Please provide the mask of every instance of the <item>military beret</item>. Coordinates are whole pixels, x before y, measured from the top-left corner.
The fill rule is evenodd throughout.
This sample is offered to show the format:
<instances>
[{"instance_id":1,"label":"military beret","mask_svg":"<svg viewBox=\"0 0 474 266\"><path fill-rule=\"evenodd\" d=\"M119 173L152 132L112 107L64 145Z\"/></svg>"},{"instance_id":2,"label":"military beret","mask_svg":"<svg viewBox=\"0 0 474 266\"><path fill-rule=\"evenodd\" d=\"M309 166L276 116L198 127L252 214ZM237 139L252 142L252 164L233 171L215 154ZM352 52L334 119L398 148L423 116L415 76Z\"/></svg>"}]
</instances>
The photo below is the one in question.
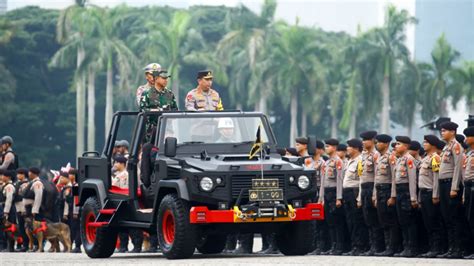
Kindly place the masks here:
<instances>
[{"instance_id":1,"label":"military beret","mask_svg":"<svg viewBox=\"0 0 474 266\"><path fill-rule=\"evenodd\" d=\"M440 141L438 137L434 135L425 135L424 138L424 140L430 144L430 145L437 146Z\"/></svg>"},{"instance_id":2,"label":"military beret","mask_svg":"<svg viewBox=\"0 0 474 266\"><path fill-rule=\"evenodd\" d=\"M447 130L454 131L458 128L458 124L455 123L450 121L448 121L441 124L441 129L445 129Z\"/></svg>"},{"instance_id":3,"label":"military beret","mask_svg":"<svg viewBox=\"0 0 474 266\"><path fill-rule=\"evenodd\" d=\"M295 140L296 143L303 144L308 144L308 139L304 137L297 137Z\"/></svg>"},{"instance_id":4,"label":"military beret","mask_svg":"<svg viewBox=\"0 0 474 266\"><path fill-rule=\"evenodd\" d=\"M316 140L316 149L324 149L324 142L320 141L321 140Z\"/></svg>"},{"instance_id":5,"label":"military beret","mask_svg":"<svg viewBox=\"0 0 474 266\"><path fill-rule=\"evenodd\" d=\"M326 140L325 141L326 145L330 145L335 146L339 145L339 141L337 139L331 138Z\"/></svg>"},{"instance_id":6,"label":"military beret","mask_svg":"<svg viewBox=\"0 0 474 266\"><path fill-rule=\"evenodd\" d=\"M77 175L78 172L77 169L72 168L69 170L69 174L72 175Z\"/></svg>"},{"instance_id":7,"label":"military beret","mask_svg":"<svg viewBox=\"0 0 474 266\"><path fill-rule=\"evenodd\" d=\"M121 155L115 157L115 162L122 163L126 164L125 163L127 162L127 158L126 158L123 156L119 156Z\"/></svg>"},{"instance_id":8,"label":"military beret","mask_svg":"<svg viewBox=\"0 0 474 266\"><path fill-rule=\"evenodd\" d=\"M362 132L360 135L360 137L364 140L371 140L375 138L377 134L377 132L375 131L365 131L367 132Z\"/></svg>"},{"instance_id":9,"label":"military beret","mask_svg":"<svg viewBox=\"0 0 474 266\"><path fill-rule=\"evenodd\" d=\"M24 168L19 168L16 170L16 174L20 174L27 175L28 173L28 169Z\"/></svg>"},{"instance_id":10,"label":"military beret","mask_svg":"<svg viewBox=\"0 0 474 266\"><path fill-rule=\"evenodd\" d=\"M470 126L472 127L469 127L465 129L464 128L463 134L467 137L474 137L474 126Z\"/></svg>"},{"instance_id":11,"label":"military beret","mask_svg":"<svg viewBox=\"0 0 474 266\"><path fill-rule=\"evenodd\" d=\"M347 145L343 144L339 144L337 147L337 151L346 151L347 149Z\"/></svg>"},{"instance_id":12,"label":"military beret","mask_svg":"<svg viewBox=\"0 0 474 266\"><path fill-rule=\"evenodd\" d=\"M362 149L363 145L362 141L359 139L354 138L349 140L348 139L347 143L349 147L355 148Z\"/></svg>"},{"instance_id":13,"label":"military beret","mask_svg":"<svg viewBox=\"0 0 474 266\"><path fill-rule=\"evenodd\" d=\"M411 141L410 143L409 150L415 151L419 151L421 147L421 144L417 141Z\"/></svg>"},{"instance_id":14,"label":"military beret","mask_svg":"<svg viewBox=\"0 0 474 266\"><path fill-rule=\"evenodd\" d=\"M60 176L68 178L66 177L69 177L69 173L67 172L62 172L61 171Z\"/></svg>"},{"instance_id":15,"label":"military beret","mask_svg":"<svg viewBox=\"0 0 474 266\"><path fill-rule=\"evenodd\" d=\"M291 154L291 155L295 156L299 156L298 152L297 152L296 148L290 147L285 150Z\"/></svg>"},{"instance_id":16,"label":"military beret","mask_svg":"<svg viewBox=\"0 0 474 266\"><path fill-rule=\"evenodd\" d=\"M39 175L40 173L40 169L37 167L31 167L29 168L29 172L30 172L34 174Z\"/></svg>"},{"instance_id":17,"label":"military beret","mask_svg":"<svg viewBox=\"0 0 474 266\"><path fill-rule=\"evenodd\" d=\"M146 72L144 73L153 73L155 71L161 71L161 65L157 63L151 63L146 66L145 66L143 70Z\"/></svg>"},{"instance_id":18,"label":"military beret","mask_svg":"<svg viewBox=\"0 0 474 266\"><path fill-rule=\"evenodd\" d=\"M197 79L208 78L213 78L212 71L208 70L202 70L197 73Z\"/></svg>"},{"instance_id":19,"label":"military beret","mask_svg":"<svg viewBox=\"0 0 474 266\"><path fill-rule=\"evenodd\" d=\"M446 144L444 141L439 140L439 141L436 146L437 146L437 149L442 150L443 150Z\"/></svg>"},{"instance_id":20,"label":"military beret","mask_svg":"<svg viewBox=\"0 0 474 266\"><path fill-rule=\"evenodd\" d=\"M460 143L463 143L465 139L465 136L461 134L456 134L456 138L455 136L456 140Z\"/></svg>"},{"instance_id":21,"label":"military beret","mask_svg":"<svg viewBox=\"0 0 474 266\"><path fill-rule=\"evenodd\" d=\"M15 172L10 170L4 170L3 175L11 178L11 179L15 176Z\"/></svg>"},{"instance_id":22,"label":"military beret","mask_svg":"<svg viewBox=\"0 0 474 266\"><path fill-rule=\"evenodd\" d=\"M385 143L390 143L392 141L392 137L386 134L380 134L375 137L375 138L378 142Z\"/></svg>"},{"instance_id":23,"label":"military beret","mask_svg":"<svg viewBox=\"0 0 474 266\"><path fill-rule=\"evenodd\" d=\"M409 137L405 136L395 136L397 137L395 138L397 142L398 140L398 142L410 145L411 143L411 139Z\"/></svg>"}]
</instances>

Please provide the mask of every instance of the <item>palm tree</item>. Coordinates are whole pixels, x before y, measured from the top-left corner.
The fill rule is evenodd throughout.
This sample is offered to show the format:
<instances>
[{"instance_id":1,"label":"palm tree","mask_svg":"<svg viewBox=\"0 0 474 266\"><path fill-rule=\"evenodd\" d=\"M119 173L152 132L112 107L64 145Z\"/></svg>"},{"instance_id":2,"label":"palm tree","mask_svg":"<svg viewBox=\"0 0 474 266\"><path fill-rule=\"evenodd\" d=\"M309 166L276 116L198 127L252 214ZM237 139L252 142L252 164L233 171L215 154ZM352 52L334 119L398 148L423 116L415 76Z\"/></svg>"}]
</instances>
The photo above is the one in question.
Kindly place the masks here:
<instances>
[{"instance_id":1,"label":"palm tree","mask_svg":"<svg viewBox=\"0 0 474 266\"><path fill-rule=\"evenodd\" d=\"M390 95L394 80L396 61L406 61L409 57L409 52L404 43L406 39L405 29L408 24L416 23L417 19L409 15L408 11L404 10L398 11L394 5L388 5L384 26L375 30L368 34L373 34L373 42L374 48L380 49L383 63L383 68L380 69L383 73L384 78L380 88L382 99L380 117L380 131L382 132L389 133L390 111Z\"/></svg>"},{"instance_id":2,"label":"palm tree","mask_svg":"<svg viewBox=\"0 0 474 266\"><path fill-rule=\"evenodd\" d=\"M463 97L465 97L468 110L469 114L474 115L474 61L464 61L460 67L454 69L451 76L453 81L453 87L456 88L453 97L453 102L456 102Z\"/></svg>"}]
</instances>

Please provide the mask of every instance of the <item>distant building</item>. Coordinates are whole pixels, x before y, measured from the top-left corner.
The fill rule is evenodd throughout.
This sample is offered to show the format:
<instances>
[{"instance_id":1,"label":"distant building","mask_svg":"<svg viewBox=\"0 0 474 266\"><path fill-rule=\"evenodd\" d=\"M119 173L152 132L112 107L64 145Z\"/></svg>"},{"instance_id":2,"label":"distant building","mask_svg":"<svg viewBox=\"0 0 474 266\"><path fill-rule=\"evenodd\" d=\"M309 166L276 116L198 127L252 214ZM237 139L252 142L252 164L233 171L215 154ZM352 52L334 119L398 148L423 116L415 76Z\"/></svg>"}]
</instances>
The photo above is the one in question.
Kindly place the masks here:
<instances>
[{"instance_id":1,"label":"distant building","mask_svg":"<svg viewBox=\"0 0 474 266\"><path fill-rule=\"evenodd\" d=\"M0 15L2 15L6 13L7 11L7 0L0 0Z\"/></svg>"},{"instance_id":2,"label":"distant building","mask_svg":"<svg viewBox=\"0 0 474 266\"><path fill-rule=\"evenodd\" d=\"M417 0L415 12L419 22L416 27L415 48L415 59L418 61L431 62L431 52L437 39L444 32L447 40L453 47L461 53L461 60L474 60L474 50L473 46L474 40L474 1L470 0L432 1L434 0Z\"/></svg>"}]
</instances>

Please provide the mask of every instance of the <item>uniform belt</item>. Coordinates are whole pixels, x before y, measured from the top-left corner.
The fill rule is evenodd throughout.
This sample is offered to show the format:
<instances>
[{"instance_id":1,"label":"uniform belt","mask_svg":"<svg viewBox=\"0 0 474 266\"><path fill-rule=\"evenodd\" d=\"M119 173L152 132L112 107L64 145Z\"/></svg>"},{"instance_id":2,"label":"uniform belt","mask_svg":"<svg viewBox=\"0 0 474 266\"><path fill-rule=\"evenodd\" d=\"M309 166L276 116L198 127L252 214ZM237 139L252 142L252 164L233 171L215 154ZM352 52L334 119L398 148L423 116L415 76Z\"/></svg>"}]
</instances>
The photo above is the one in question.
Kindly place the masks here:
<instances>
[{"instance_id":1,"label":"uniform belt","mask_svg":"<svg viewBox=\"0 0 474 266\"><path fill-rule=\"evenodd\" d=\"M447 183L452 182L452 178L449 178L445 179L439 179L439 183Z\"/></svg>"},{"instance_id":2,"label":"uniform belt","mask_svg":"<svg viewBox=\"0 0 474 266\"><path fill-rule=\"evenodd\" d=\"M466 185L472 185L470 186L474 185L474 180L465 180L464 183Z\"/></svg>"},{"instance_id":3,"label":"uniform belt","mask_svg":"<svg viewBox=\"0 0 474 266\"><path fill-rule=\"evenodd\" d=\"M399 188L405 188L409 187L409 183L399 183L401 184L396 184L396 188L398 189Z\"/></svg>"},{"instance_id":4,"label":"uniform belt","mask_svg":"<svg viewBox=\"0 0 474 266\"><path fill-rule=\"evenodd\" d=\"M368 182L364 183L361 183L361 187L365 189L369 188L373 188L374 184L374 182Z\"/></svg>"},{"instance_id":5,"label":"uniform belt","mask_svg":"<svg viewBox=\"0 0 474 266\"><path fill-rule=\"evenodd\" d=\"M391 184L377 184L375 185L377 189L380 189L391 188Z\"/></svg>"},{"instance_id":6,"label":"uniform belt","mask_svg":"<svg viewBox=\"0 0 474 266\"><path fill-rule=\"evenodd\" d=\"M420 188L420 192L432 192L433 190L432 189L424 188Z\"/></svg>"},{"instance_id":7,"label":"uniform belt","mask_svg":"<svg viewBox=\"0 0 474 266\"><path fill-rule=\"evenodd\" d=\"M324 190L336 190L336 187L324 187Z\"/></svg>"}]
</instances>

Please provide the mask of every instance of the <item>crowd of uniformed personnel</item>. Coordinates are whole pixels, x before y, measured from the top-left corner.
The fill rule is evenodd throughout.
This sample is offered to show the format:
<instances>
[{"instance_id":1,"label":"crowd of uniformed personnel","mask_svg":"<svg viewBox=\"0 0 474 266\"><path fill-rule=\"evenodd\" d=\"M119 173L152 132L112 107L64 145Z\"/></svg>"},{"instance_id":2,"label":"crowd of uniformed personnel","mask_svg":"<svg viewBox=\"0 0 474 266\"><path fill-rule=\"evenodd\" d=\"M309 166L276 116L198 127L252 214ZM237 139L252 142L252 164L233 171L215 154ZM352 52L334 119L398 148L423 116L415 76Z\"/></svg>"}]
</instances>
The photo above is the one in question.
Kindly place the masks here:
<instances>
[{"instance_id":1,"label":"crowd of uniformed personnel","mask_svg":"<svg viewBox=\"0 0 474 266\"><path fill-rule=\"evenodd\" d=\"M441 139L434 135L425 135L422 144L405 136L392 136L371 131L361 133L359 138L350 139L344 144L335 139L316 141L314 156L308 154L308 139L303 137L297 138L295 148L280 149L281 155L303 157L304 167L315 170L318 190L314 200L324 205L325 219L316 223L315 240L311 244L314 248L313 255L383 256L441 258L474 258L474 127L468 127L462 134L456 134L458 125L452 122L446 122L441 125ZM73 204L72 187L76 185L76 170L72 168L50 181L40 176L40 168L19 168L18 157L12 150L13 138L6 136L0 140L0 214L2 230L0 234L0 250L14 251L14 240L18 246L16 251L29 251L28 232L32 231L25 219L42 220L67 223L71 229L71 238L75 244L74 252L80 252L79 219L80 209ZM136 102L140 111L177 110L178 106L172 91L167 88L168 77L172 76L157 63L151 63L144 68L147 83L136 90ZM185 109L189 111L218 111L224 109L217 90L212 89L213 72L206 70L197 72L197 87L188 93L185 100ZM128 141L123 140L115 142L112 185L121 189L128 189L128 174L126 170L128 155ZM129 230L119 234L120 242L117 252L127 252L129 235L134 246L133 252L141 252L144 237L149 239L149 253L158 251L156 235L148 235L139 230ZM240 253L252 253L253 233L228 236L225 252ZM262 253L269 254L278 253L274 235L262 235L263 245ZM156 121L147 120L147 138L151 137ZM44 193L52 183L58 195L46 197ZM48 208L51 202L45 203L45 198L59 203L57 208ZM33 252L37 247L37 240L33 246ZM143 146L143 154L149 148ZM8 238L9 234L18 238Z\"/></svg>"}]
</instances>

